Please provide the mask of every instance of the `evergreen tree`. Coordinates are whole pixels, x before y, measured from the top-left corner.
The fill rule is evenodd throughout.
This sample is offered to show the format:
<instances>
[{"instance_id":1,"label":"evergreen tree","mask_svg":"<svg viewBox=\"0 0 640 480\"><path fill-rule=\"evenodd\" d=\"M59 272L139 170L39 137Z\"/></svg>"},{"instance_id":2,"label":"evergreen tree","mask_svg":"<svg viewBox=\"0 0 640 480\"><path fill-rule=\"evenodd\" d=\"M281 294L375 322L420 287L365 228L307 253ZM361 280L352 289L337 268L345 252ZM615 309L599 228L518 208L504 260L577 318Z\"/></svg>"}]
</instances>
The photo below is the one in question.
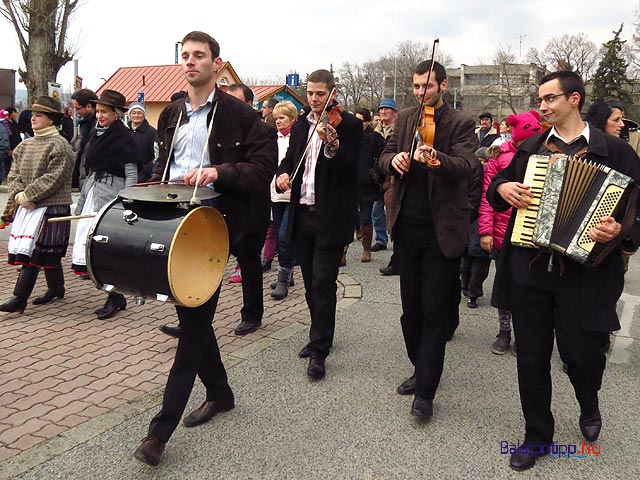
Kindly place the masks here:
<instances>
[{"instance_id":1,"label":"evergreen tree","mask_svg":"<svg viewBox=\"0 0 640 480\"><path fill-rule=\"evenodd\" d=\"M621 24L619 30L614 32L614 38L603 45L603 56L598 68L593 78L593 90L592 95L594 101L601 100L612 97L617 98L628 106L633 102L630 93L627 88L630 83L626 73L629 64L623 55L623 48L626 41L620 40L620 35L624 24Z\"/></svg>"}]
</instances>

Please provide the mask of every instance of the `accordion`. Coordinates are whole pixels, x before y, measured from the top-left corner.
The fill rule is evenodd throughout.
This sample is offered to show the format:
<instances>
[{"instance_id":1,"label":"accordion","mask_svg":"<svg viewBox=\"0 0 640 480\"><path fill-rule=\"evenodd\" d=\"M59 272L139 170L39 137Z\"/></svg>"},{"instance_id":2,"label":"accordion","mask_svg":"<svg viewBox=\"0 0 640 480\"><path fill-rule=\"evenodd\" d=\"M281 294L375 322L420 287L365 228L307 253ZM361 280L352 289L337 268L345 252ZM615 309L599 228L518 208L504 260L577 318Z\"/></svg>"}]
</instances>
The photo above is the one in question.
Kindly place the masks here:
<instances>
[{"instance_id":1,"label":"accordion","mask_svg":"<svg viewBox=\"0 0 640 480\"><path fill-rule=\"evenodd\" d=\"M597 266L624 239L634 222L638 192L633 179L610 168L585 159L564 156L552 161L557 156L532 155L529 159L523 183L529 186L534 197L527 208L518 209L510 241L513 245L529 248L546 248L560 253L586 266ZM608 242L596 242L589 237L588 230L598 224L604 216L614 217L622 226L622 231L616 238Z\"/></svg>"}]
</instances>

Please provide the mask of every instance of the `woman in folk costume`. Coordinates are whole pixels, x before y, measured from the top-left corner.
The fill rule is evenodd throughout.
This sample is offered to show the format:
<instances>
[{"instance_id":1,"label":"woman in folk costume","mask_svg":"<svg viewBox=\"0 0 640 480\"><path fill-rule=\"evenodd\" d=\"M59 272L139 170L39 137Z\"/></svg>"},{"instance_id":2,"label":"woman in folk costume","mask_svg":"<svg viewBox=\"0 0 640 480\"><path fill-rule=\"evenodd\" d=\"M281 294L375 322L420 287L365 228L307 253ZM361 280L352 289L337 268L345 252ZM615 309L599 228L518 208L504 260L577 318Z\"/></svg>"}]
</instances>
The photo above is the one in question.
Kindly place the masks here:
<instances>
[{"instance_id":1,"label":"woman in folk costume","mask_svg":"<svg viewBox=\"0 0 640 480\"><path fill-rule=\"evenodd\" d=\"M30 108L32 113L31 120L34 136L21 142L13 152L14 162L8 178L9 201L15 202L16 206L8 248L8 264L22 266L12 297L0 306L0 312L23 312L34 287L40 268L44 268L48 289L44 295L34 299L33 304L46 304L56 298L63 298L65 292L61 258L66 254L70 232L70 222L48 223L49 218L70 215L71 193L71 177L74 161L74 156L70 145L59 133L57 126L61 124L63 116L60 103L51 97L40 96Z\"/></svg>"},{"instance_id":2,"label":"woman in folk costume","mask_svg":"<svg viewBox=\"0 0 640 480\"><path fill-rule=\"evenodd\" d=\"M116 197L120 190L137 183L138 177L136 150L129 130L120 119L127 110L125 97L119 92L112 90L105 90L98 100L90 102L95 105L97 124L91 135L86 148L86 163L89 170L89 176L84 182L76 210L76 214L90 214L98 211ZM85 254L87 233L94 220L90 219L80 219L77 226L72 267L77 275L86 275L87 270ZM111 318L117 311L126 309L126 298L120 293L110 293L104 307L95 310L99 319Z\"/></svg>"}]
</instances>

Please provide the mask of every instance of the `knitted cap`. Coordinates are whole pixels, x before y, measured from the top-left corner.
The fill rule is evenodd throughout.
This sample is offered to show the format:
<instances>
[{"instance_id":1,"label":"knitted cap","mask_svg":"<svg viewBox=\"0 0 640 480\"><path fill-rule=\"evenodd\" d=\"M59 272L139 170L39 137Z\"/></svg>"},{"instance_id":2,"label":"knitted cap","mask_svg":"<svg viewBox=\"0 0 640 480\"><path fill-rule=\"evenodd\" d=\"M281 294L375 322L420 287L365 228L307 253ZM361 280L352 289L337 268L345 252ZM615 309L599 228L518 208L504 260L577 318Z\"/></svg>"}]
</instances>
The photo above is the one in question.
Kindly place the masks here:
<instances>
[{"instance_id":1,"label":"knitted cap","mask_svg":"<svg viewBox=\"0 0 640 480\"><path fill-rule=\"evenodd\" d=\"M132 113L130 112L135 109L140 109L146 117L146 108L144 104L138 102L134 102L128 106L128 113Z\"/></svg>"},{"instance_id":2,"label":"knitted cap","mask_svg":"<svg viewBox=\"0 0 640 480\"><path fill-rule=\"evenodd\" d=\"M531 110L533 111L521 113L516 115L509 115L507 118L508 125L512 127L512 141L516 142L519 141L524 140L543 131L540 122L540 116L538 112Z\"/></svg>"}]
</instances>

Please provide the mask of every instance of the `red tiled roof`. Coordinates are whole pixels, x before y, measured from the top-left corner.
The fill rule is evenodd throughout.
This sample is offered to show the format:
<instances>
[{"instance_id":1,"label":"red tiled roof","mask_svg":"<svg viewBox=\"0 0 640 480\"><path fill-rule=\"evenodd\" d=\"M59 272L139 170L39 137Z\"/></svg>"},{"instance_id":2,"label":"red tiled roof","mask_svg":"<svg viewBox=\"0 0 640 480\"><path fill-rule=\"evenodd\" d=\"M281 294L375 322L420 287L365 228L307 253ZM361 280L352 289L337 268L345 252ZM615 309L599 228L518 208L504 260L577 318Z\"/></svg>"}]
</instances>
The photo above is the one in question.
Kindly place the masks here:
<instances>
[{"instance_id":1,"label":"red tiled roof","mask_svg":"<svg viewBox=\"0 0 640 480\"><path fill-rule=\"evenodd\" d=\"M106 89L116 90L124 95L128 103L137 100L139 92L145 92L145 102L169 102L172 94L179 91L187 89L187 85L181 64L171 65L124 67L119 68L96 92L99 96ZM222 68L228 65L231 71L235 74L230 64L224 61Z\"/></svg>"}]
</instances>

